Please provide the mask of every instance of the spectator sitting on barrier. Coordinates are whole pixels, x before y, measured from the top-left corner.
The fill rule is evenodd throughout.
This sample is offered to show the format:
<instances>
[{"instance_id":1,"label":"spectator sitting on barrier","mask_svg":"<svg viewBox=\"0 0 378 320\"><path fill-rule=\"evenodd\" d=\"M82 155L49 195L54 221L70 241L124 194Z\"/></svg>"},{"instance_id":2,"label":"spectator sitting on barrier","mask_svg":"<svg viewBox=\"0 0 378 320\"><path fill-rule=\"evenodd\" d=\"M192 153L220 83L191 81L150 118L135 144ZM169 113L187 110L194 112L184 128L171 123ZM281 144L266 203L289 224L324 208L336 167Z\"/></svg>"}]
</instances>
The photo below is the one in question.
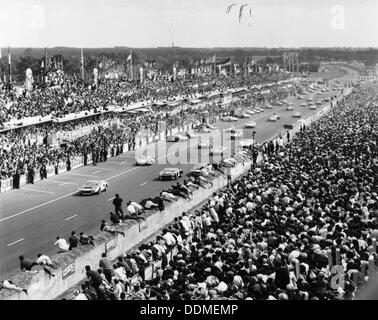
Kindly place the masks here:
<instances>
[{"instance_id":1,"label":"spectator sitting on barrier","mask_svg":"<svg viewBox=\"0 0 378 320\"><path fill-rule=\"evenodd\" d=\"M158 206L159 211L161 212L165 210L165 207L163 199L161 196L161 193L160 196L155 197L153 200L153 202L157 204Z\"/></svg>"},{"instance_id":2,"label":"spectator sitting on barrier","mask_svg":"<svg viewBox=\"0 0 378 320\"><path fill-rule=\"evenodd\" d=\"M85 245L89 244L94 246L95 245L94 241L94 237L92 236L87 235L82 232L80 234L80 243L81 245Z\"/></svg>"},{"instance_id":3,"label":"spectator sitting on barrier","mask_svg":"<svg viewBox=\"0 0 378 320\"><path fill-rule=\"evenodd\" d=\"M160 195L162 198L162 199L170 202L178 200L176 199L178 198L171 193L167 191L163 190L160 194Z\"/></svg>"},{"instance_id":4,"label":"spectator sitting on barrier","mask_svg":"<svg viewBox=\"0 0 378 320\"><path fill-rule=\"evenodd\" d=\"M114 224L120 225L119 224L121 223L120 219L118 215L112 212L110 212L110 221Z\"/></svg>"},{"instance_id":5,"label":"spectator sitting on barrier","mask_svg":"<svg viewBox=\"0 0 378 320\"><path fill-rule=\"evenodd\" d=\"M58 253L68 252L70 248L70 247L66 240L57 236L56 241L54 244L54 246L58 246L59 250Z\"/></svg>"},{"instance_id":6,"label":"spectator sitting on barrier","mask_svg":"<svg viewBox=\"0 0 378 320\"><path fill-rule=\"evenodd\" d=\"M111 233L113 235L120 234L124 236L125 238L125 233L114 228L107 224L106 224L105 220L102 220L100 228L100 231L105 231Z\"/></svg>"},{"instance_id":7,"label":"spectator sitting on barrier","mask_svg":"<svg viewBox=\"0 0 378 320\"><path fill-rule=\"evenodd\" d=\"M68 240L69 242L69 246L70 244L69 250L72 250L74 248L78 247L78 246L80 242L80 240L78 236L77 236L75 231L73 231L72 230L71 235Z\"/></svg>"},{"instance_id":8,"label":"spectator sitting on barrier","mask_svg":"<svg viewBox=\"0 0 378 320\"><path fill-rule=\"evenodd\" d=\"M28 295L28 293L27 289L24 289L15 285L11 280L4 280L0 282L0 290L5 289L17 291L18 293L25 292L26 295Z\"/></svg>"},{"instance_id":9,"label":"spectator sitting on barrier","mask_svg":"<svg viewBox=\"0 0 378 320\"><path fill-rule=\"evenodd\" d=\"M40 265L44 266L48 266L54 269L57 269L57 267L52 263L51 258L46 255L42 255L40 252L37 256L37 258L36 262Z\"/></svg>"},{"instance_id":10,"label":"spectator sitting on barrier","mask_svg":"<svg viewBox=\"0 0 378 320\"><path fill-rule=\"evenodd\" d=\"M135 202L129 201L127 204L127 212L128 214L124 217L127 219L141 220L145 220L145 218L139 215L141 211L139 210L143 210L143 207Z\"/></svg>"},{"instance_id":11,"label":"spectator sitting on barrier","mask_svg":"<svg viewBox=\"0 0 378 320\"><path fill-rule=\"evenodd\" d=\"M158 204L154 203L153 200L154 199L149 198L147 199L142 200L140 204L143 208L147 210L151 210L155 209L159 207Z\"/></svg>"},{"instance_id":12,"label":"spectator sitting on barrier","mask_svg":"<svg viewBox=\"0 0 378 320\"><path fill-rule=\"evenodd\" d=\"M27 258L26 259L23 255L19 256L20 264L20 269L23 271L31 271L32 267L38 265L38 263ZM39 272L36 270L32 272Z\"/></svg>"}]
</instances>

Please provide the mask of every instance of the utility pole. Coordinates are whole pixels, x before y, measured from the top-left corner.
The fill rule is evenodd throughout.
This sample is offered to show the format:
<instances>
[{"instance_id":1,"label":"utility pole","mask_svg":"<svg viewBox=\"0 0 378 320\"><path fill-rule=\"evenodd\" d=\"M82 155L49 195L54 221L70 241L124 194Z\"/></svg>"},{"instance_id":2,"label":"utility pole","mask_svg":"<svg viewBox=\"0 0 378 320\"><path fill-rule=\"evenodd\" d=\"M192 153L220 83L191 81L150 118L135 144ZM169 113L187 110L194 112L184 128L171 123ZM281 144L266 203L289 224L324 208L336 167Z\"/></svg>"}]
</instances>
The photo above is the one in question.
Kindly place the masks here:
<instances>
[{"instance_id":1,"label":"utility pole","mask_svg":"<svg viewBox=\"0 0 378 320\"><path fill-rule=\"evenodd\" d=\"M174 30L173 19L171 19L171 24L170 28L171 36L172 54L172 59L173 63L172 66L172 72L174 76L175 70L175 54L174 37Z\"/></svg>"}]
</instances>

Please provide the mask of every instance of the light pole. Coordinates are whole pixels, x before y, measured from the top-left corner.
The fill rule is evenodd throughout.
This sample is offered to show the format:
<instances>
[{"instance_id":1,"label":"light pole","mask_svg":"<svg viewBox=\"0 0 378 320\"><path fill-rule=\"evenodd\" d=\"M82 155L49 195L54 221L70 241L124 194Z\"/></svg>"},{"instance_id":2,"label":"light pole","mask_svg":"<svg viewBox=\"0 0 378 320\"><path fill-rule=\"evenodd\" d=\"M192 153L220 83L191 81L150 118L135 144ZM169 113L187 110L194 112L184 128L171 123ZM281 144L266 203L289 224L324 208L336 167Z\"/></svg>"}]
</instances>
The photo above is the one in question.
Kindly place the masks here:
<instances>
[{"instance_id":1,"label":"light pole","mask_svg":"<svg viewBox=\"0 0 378 320\"><path fill-rule=\"evenodd\" d=\"M256 131L254 131L252 132L253 138L253 147L255 147L255 139Z\"/></svg>"}]
</instances>

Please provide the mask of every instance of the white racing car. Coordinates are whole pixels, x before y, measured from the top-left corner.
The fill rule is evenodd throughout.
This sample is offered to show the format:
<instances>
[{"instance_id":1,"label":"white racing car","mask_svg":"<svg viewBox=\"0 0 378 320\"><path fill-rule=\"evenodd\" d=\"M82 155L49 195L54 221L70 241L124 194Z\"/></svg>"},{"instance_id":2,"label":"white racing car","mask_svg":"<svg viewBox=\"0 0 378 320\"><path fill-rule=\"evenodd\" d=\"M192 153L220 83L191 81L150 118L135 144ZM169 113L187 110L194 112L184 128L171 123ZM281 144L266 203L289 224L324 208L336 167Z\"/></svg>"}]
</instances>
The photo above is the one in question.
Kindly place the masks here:
<instances>
[{"instance_id":1,"label":"white racing car","mask_svg":"<svg viewBox=\"0 0 378 320\"><path fill-rule=\"evenodd\" d=\"M292 115L293 118L301 118L301 113L297 112L294 112Z\"/></svg>"},{"instance_id":2,"label":"white racing car","mask_svg":"<svg viewBox=\"0 0 378 320\"><path fill-rule=\"evenodd\" d=\"M245 129L252 129L256 127L256 122L254 121L249 121L251 122L247 122L245 125Z\"/></svg>"},{"instance_id":3,"label":"white racing car","mask_svg":"<svg viewBox=\"0 0 378 320\"><path fill-rule=\"evenodd\" d=\"M148 166L153 164L157 161L156 160L155 156L142 156L137 158L136 159L136 164L139 166Z\"/></svg>"},{"instance_id":4,"label":"white racing car","mask_svg":"<svg viewBox=\"0 0 378 320\"><path fill-rule=\"evenodd\" d=\"M159 179L162 180L166 179L171 180L176 180L181 177L183 176L183 170L178 168L164 168L159 174Z\"/></svg>"},{"instance_id":5,"label":"white racing car","mask_svg":"<svg viewBox=\"0 0 378 320\"><path fill-rule=\"evenodd\" d=\"M91 181L87 181L79 190L80 195L88 195L99 194L102 192L106 191L108 188L108 182L107 182L104 180L89 180Z\"/></svg>"},{"instance_id":6,"label":"white racing car","mask_svg":"<svg viewBox=\"0 0 378 320\"><path fill-rule=\"evenodd\" d=\"M303 107L307 107L307 103L301 103L300 106Z\"/></svg>"},{"instance_id":7,"label":"white racing car","mask_svg":"<svg viewBox=\"0 0 378 320\"><path fill-rule=\"evenodd\" d=\"M323 102L322 100L318 100L316 103L316 105L320 106L324 103Z\"/></svg>"},{"instance_id":8,"label":"white racing car","mask_svg":"<svg viewBox=\"0 0 378 320\"><path fill-rule=\"evenodd\" d=\"M237 122L238 120L238 118L230 116L224 116L226 117L221 117L220 120L224 122Z\"/></svg>"},{"instance_id":9,"label":"white racing car","mask_svg":"<svg viewBox=\"0 0 378 320\"><path fill-rule=\"evenodd\" d=\"M265 107L265 109L273 109L273 106L269 104L266 104Z\"/></svg>"},{"instance_id":10,"label":"white racing car","mask_svg":"<svg viewBox=\"0 0 378 320\"><path fill-rule=\"evenodd\" d=\"M316 110L317 108L317 106L315 105L311 105L310 108L310 110Z\"/></svg>"},{"instance_id":11,"label":"white racing car","mask_svg":"<svg viewBox=\"0 0 378 320\"><path fill-rule=\"evenodd\" d=\"M294 109L295 108L291 105L289 105L286 107L286 111L293 111Z\"/></svg>"},{"instance_id":12,"label":"white racing car","mask_svg":"<svg viewBox=\"0 0 378 320\"><path fill-rule=\"evenodd\" d=\"M256 111L252 109L253 110L247 110L246 112L251 115L257 114L256 113Z\"/></svg>"},{"instance_id":13,"label":"white racing car","mask_svg":"<svg viewBox=\"0 0 378 320\"><path fill-rule=\"evenodd\" d=\"M274 115L269 115L268 120L270 122L275 122L280 119L280 115L276 114L272 114Z\"/></svg>"}]
</instances>

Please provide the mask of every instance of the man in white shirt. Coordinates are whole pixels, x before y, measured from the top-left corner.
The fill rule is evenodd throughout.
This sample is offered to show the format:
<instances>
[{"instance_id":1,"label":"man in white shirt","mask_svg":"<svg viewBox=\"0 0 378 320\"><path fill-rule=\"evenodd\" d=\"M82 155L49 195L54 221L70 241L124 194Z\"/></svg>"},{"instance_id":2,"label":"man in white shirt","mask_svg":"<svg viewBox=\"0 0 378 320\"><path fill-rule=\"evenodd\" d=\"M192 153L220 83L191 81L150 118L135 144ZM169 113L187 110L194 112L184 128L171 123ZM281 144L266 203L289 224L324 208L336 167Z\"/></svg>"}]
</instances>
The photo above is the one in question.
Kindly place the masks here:
<instances>
[{"instance_id":1,"label":"man in white shirt","mask_svg":"<svg viewBox=\"0 0 378 320\"><path fill-rule=\"evenodd\" d=\"M176 239L173 236L171 232L170 232L166 229L164 229L163 232L163 236L162 236L168 249L170 250L176 243Z\"/></svg>"},{"instance_id":2,"label":"man in white shirt","mask_svg":"<svg viewBox=\"0 0 378 320\"><path fill-rule=\"evenodd\" d=\"M53 264L51 260L47 255L42 255L40 252L36 261L36 262L41 265L46 265L51 267L55 269L56 268Z\"/></svg>"},{"instance_id":3,"label":"man in white shirt","mask_svg":"<svg viewBox=\"0 0 378 320\"><path fill-rule=\"evenodd\" d=\"M69 250L69 245L65 239L61 239L58 235L56 242L54 244L56 247L57 245L59 249L58 253L61 252L68 252Z\"/></svg>"}]
</instances>

